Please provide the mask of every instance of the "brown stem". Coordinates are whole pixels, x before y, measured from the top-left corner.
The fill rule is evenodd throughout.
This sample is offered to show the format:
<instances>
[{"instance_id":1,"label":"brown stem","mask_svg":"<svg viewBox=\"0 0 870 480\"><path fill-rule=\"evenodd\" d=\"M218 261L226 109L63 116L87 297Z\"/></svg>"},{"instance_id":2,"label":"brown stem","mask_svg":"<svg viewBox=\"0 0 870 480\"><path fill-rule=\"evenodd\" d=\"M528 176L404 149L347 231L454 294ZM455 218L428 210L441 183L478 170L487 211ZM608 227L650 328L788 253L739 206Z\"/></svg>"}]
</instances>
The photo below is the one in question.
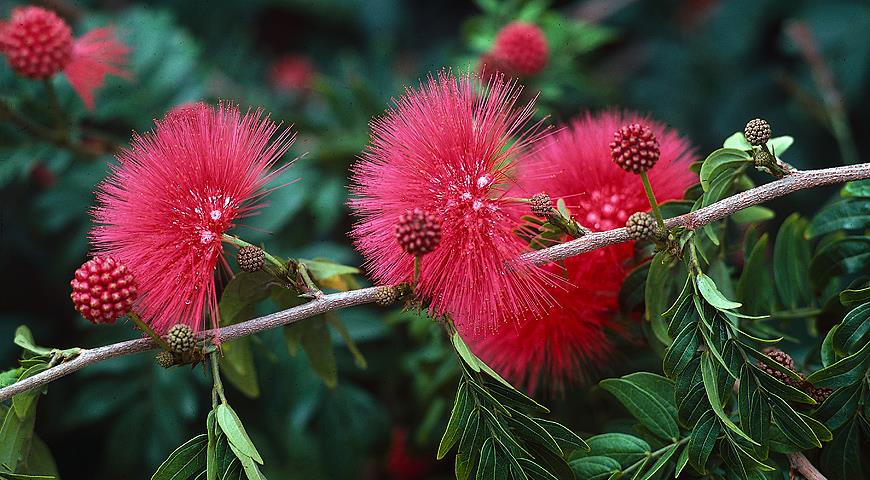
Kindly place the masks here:
<instances>
[{"instance_id":1,"label":"brown stem","mask_svg":"<svg viewBox=\"0 0 870 480\"><path fill-rule=\"evenodd\" d=\"M691 213L666 220L666 224L670 227L681 225L693 230L715 221L720 220L737 211L803 189L870 178L870 163L808 171L794 171L784 178L738 194ZM224 342L281 326L330 311L374 302L379 286L325 295L302 305L218 329L201 332L197 337L201 339L218 337ZM40 387L89 365L120 356L154 349L157 345L150 339L138 339L91 349L83 349L77 357L0 390L0 402L9 399L14 395ZM625 227L608 231L591 233L572 241L522 255L520 260L537 264L544 264L630 240Z\"/></svg>"},{"instance_id":2,"label":"brown stem","mask_svg":"<svg viewBox=\"0 0 870 480\"><path fill-rule=\"evenodd\" d=\"M792 468L797 471L808 480L828 480L806 457L802 452L794 452L787 455Z\"/></svg>"}]
</instances>

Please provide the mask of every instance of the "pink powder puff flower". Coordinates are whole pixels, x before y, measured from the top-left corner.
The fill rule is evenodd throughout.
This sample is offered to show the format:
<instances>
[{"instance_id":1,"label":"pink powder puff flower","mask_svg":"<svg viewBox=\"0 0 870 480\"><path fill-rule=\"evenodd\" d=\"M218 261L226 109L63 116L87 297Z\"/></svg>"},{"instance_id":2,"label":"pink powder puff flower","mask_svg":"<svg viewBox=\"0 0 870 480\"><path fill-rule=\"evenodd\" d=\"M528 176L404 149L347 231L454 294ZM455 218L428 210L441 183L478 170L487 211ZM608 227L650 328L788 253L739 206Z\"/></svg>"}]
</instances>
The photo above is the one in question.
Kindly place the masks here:
<instances>
[{"instance_id":1,"label":"pink powder puff flower","mask_svg":"<svg viewBox=\"0 0 870 480\"><path fill-rule=\"evenodd\" d=\"M628 269L627 263L634 253L632 243L623 243L564 260L565 270L555 265L547 266L551 271L565 276L570 287L550 288L555 303L542 318L525 320L517 327L505 326L496 334L479 337L472 341L474 350L497 371L531 391L544 383L556 390L568 383L582 381L590 373L601 369L612 355L612 333L619 333L613 321L617 311L618 294ZM660 142L661 156L655 167L647 173L659 202L682 198L685 189L698 181L688 167L697 158L688 140L659 123L635 114L611 111L594 115L588 113L571 122L569 126L553 135L547 145L522 163L517 186L508 193L523 198L545 191L553 200L564 199L576 221L596 232L621 227L632 213L651 209L638 177L613 165L609 145L616 130L628 123L637 122L649 126ZM529 214L524 209L516 215Z\"/></svg>"},{"instance_id":2,"label":"pink powder puff flower","mask_svg":"<svg viewBox=\"0 0 870 480\"><path fill-rule=\"evenodd\" d=\"M532 76L541 72L545 67L549 59L549 46L544 32L535 24L517 21L504 26L497 34L490 54L491 58L497 59L499 63L493 66L497 68L506 68L512 73L524 76Z\"/></svg>"},{"instance_id":3,"label":"pink powder puff flower","mask_svg":"<svg viewBox=\"0 0 870 480\"><path fill-rule=\"evenodd\" d=\"M131 75L123 68L127 61L128 48L116 38L114 29L110 27L97 28L77 39L72 38L72 30L66 22L52 11L33 6L13 8L9 22L0 23L0 50L6 57L9 64L17 74L34 79L47 79L62 71L73 88L89 109L94 109L94 91L103 85L105 77L109 74L129 79Z\"/></svg>"},{"instance_id":4,"label":"pink powder puff flower","mask_svg":"<svg viewBox=\"0 0 870 480\"><path fill-rule=\"evenodd\" d=\"M394 237L399 216L417 207L434 215L441 220L441 241L435 249L421 258L422 267L416 291L419 296L431 301L430 312L436 315L451 315L456 323L472 330L491 329L500 324L539 313L548 299L540 293L549 280L545 271L516 260L526 248L525 243L512 232L518 221L511 213L513 202L504 195L512 181L509 176L520 154L541 136L538 126L526 127L534 110L531 103L519 109L516 104L521 89L499 76L487 85L471 74L457 76L444 70L435 77L431 76L416 89L409 88L386 114L372 122L371 142L358 162L352 166L350 207L358 219L351 232L357 248L365 258L365 265L377 283L394 284L412 281L414 257L403 251Z\"/></svg>"},{"instance_id":5,"label":"pink powder puff flower","mask_svg":"<svg viewBox=\"0 0 870 480\"><path fill-rule=\"evenodd\" d=\"M109 175L98 187L96 208L92 212L96 225L90 234L96 252L112 256L127 266L137 279L140 294L134 309L156 332L163 334L175 323L184 323L197 332L204 327L206 314L210 317L212 326L218 326L218 310L215 281L215 270L219 259L227 266L223 256L222 235L234 226L238 219L254 215L263 204L267 183L290 164L269 171L286 152L294 138L289 129L282 129L259 110L242 115L235 105L221 104L216 107L203 106L190 116L161 121L155 131L133 138L130 148L121 152Z\"/></svg>"}]
</instances>

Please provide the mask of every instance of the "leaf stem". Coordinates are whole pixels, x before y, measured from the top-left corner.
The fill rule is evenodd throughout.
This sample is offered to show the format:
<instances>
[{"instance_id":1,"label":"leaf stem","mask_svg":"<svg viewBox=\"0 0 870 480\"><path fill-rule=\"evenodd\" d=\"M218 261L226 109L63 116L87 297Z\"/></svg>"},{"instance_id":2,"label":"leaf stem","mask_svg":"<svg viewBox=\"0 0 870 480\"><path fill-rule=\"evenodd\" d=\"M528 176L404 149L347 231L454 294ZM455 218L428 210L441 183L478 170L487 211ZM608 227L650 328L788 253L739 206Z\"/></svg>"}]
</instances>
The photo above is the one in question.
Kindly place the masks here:
<instances>
[{"instance_id":1,"label":"leaf stem","mask_svg":"<svg viewBox=\"0 0 870 480\"><path fill-rule=\"evenodd\" d=\"M213 379L213 404L215 392L222 403L227 404L228 403L224 393L223 385L220 377L218 357L218 351L209 354Z\"/></svg>"},{"instance_id":2,"label":"leaf stem","mask_svg":"<svg viewBox=\"0 0 870 480\"><path fill-rule=\"evenodd\" d=\"M150 328L146 323L142 321L138 314L132 311L128 316L140 330L144 331L147 335L151 338L162 348L167 351L171 351L171 349L167 342L159 335Z\"/></svg>"},{"instance_id":3,"label":"leaf stem","mask_svg":"<svg viewBox=\"0 0 870 480\"><path fill-rule=\"evenodd\" d=\"M672 443L653 452L649 453L643 458L631 465L621 472L623 476L635 470L640 468L647 463L650 459L655 458L663 454L668 450L672 448L675 448L688 442L689 437L685 437L676 442Z\"/></svg>"},{"instance_id":4,"label":"leaf stem","mask_svg":"<svg viewBox=\"0 0 870 480\"><path fill-rule=\"evenodd\" d=\"M657 222L659 229L664 232L666 229L663 218L660 211L659 206L657 202L646 172L641 172L640 174L646 194Z\"/></svg>"},{"instance_id":5,"label":"leaf stem","mask_svg":"<svg viewBox=\"0 0 870 480\"><path fill-rule=\"evenodd\" d=\"M68 141L68 131L66 127L66 121L51 78L47 78L43 80L50 109L55 120L55 135L62 141Z\"/></svg>"}]
</instances>

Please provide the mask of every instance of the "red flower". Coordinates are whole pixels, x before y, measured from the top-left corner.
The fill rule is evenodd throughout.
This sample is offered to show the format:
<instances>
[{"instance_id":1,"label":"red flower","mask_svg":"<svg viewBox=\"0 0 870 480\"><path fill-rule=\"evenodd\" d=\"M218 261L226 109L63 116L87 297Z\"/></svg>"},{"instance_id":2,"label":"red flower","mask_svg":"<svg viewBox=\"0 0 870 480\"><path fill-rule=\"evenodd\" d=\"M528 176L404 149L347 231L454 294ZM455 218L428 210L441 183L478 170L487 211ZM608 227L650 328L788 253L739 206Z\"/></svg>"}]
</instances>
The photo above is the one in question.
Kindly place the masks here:
<instances>
[{"instance_id":1,"label":"red flower","mask_svg":"<svg viewBox=\"0 0 870 480\"><path fill-rule=\"evenodd\" d=\"M513 381L522 384L530 391L543 383L558 389L566 383L583 380L586 374L602 367L612 352L608 333L613 330L619 290L627 272L626 262L633 256L633 246L626 242L565 260L565 271L556 265L547 266L553 273L567 276L568 287L550 287L550 293L557 301L541 319L526 319L519 328L507 327L494 334L473 340L475 350L498 371ZM613 166L609 146L615 131L626 123L639 122L652 129L661 144L661 156L655 167L647 173L659 201L681 198L685 189L698 180L688 167L696 158L688 141L663 125L632 113L605 112L597 115L586 114L552 136L552 141L522 164L519 185L508 193L515 196L529 197L537 192L546 192L555 200L563 198L576 220L594 231L603 231L623 226L628 216L637 211L648 211L650 206L637 176Z\"/></svg>"},{"instance_id":2,"label":"red flower","mask_svg":"<svg viewBox=\"0 0 870 480\"><path fill-rule=\"evenodd\" d=\"M350 205L358 219L352 231L356 246L366 259L365 264L375 281L384 284L412 281L414 257L404 252L395 238L396 222L406 211L418 208L429 212L441 220L441 241L433 251L422 257L422 268L416 292L431 302L430 311L437 315L450 314L458 324L465 324L471 329L491 328L506 321L528 316L540 311L545 300L539 293L547 278L544 270L514 261L527 245L511 231L518 223L511 211L513 203L504 195L511 180L507 174L515 167L516 159L539 135L536 128L525 128L532 113L532 105L514 108L521 89L498 78L484 87L476 77L467 75L458 77L442 71L436 78L431 77L417 89L409 89L384 116L372 122L372 140L359 162L352 167L352 198Z\"/></svg>"},{"instance_id":3,"label":"red flower","mask_svg":"<svg viewBox=\"0 0 870 480\"><path fill-rule=\"evenodd\" d=\"M96 225L91 235L96 250L113 257L127 266L137 279L139 295L135 310L154 330L161 334L177 323L185 323L197 332L204 327L204 315L208 313L214 326L219 322L215 287L215 268L223 253L221 237L240 218L252 215L262 206L266 183L288 164L270 173L270 168L283 156L294 139L288 130L281 130L259 110L242 115L236 106L222 104L215 108L203 106L193 116L163 120L154 132L134 137L131 147L119 153L119 164L113 166L109 177L100 184L97 195L98 205L93 212Z\"/></svg>"},{"instance_id":4,"label":"red flower","mask_svg":"<svg viewBox=\"0 0 870 480\"><path fill-rule=\"evenodd\" d=\"M386 462L386 469L390 478L396 480L417 480L425 478L432 465L432 461L427 457L419 455L415 455L408 451L407 445L408 439L408 433L406 428L401 426L395 426L391 432L391 437Z\"/></svg>"},{"instance_id":5,"label":"red flower","mask_svg":"<svg viewBox=\"0 0 870 480\"><path fill-rule=\"evenodd\" d=\"M549 54L548 42L542 30L534 24L523 22L512 22L501 29L496 36L492 49L491 56L499 62L495 67L500 68L504 67L521 76L532 76L542 71L548 62Z\"/></svg>"},{"instance_id":6,"label":"red flower","mask_svg":"<svg viewBox=\"0 0 870 480\"><path fill-rule=\"evenodd\" d=\"M89 109L94 108L94 91L102 85L106 76L110 74L130 79L129 73L123 69L129 49L115 37L114 29L110 27L96 29L74 40L69 25L53 12L39 7L30 6L12 9L10 21L0 24L0 51L6 55L9 65L20 75L35 79L49 78L62 71L74 89Z\"/></svg>"},{"instance_id":7,"label":"red flower","mask_svg":"<svg viewBox=\"0 0 870 480\"><path fill-rule=\"evenodd\" d=\"M273 88L291 93L299 93L311 89L316 70L312 64L306 57L299 55L292 55L283 57L278 59L272 64L269 75L269 80Z\"/></svg>"}]
</instances>

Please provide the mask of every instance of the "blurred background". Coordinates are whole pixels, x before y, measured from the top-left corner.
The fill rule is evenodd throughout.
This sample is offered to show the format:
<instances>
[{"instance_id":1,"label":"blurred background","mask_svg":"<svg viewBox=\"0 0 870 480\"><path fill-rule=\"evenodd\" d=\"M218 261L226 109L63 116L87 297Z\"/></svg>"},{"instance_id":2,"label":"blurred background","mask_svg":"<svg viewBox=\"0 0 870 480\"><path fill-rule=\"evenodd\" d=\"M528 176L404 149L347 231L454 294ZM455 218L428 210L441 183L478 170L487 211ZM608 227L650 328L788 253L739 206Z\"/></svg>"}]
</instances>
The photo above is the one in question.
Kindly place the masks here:
<instances>
[{"instance_id":1,"label":"blurred background","mask_svg":"<svg viewBox=\"0 0 870 480\"><path fill-rule=\"evenodd\" d=\"M126 145L132 131L145 131L171 107L190 101L227 99L262 108L300 133L291 157L302 157L278 182L299 181L271 195L271 206L251 221L245 238L283 256L329 259L349 265L361 264L346 236L352 221L345 206L348 167L368 140L368 120L422 76L443 66L475 70L501 27L517 19L540 25L551 47L547 68L523 81L529 94L539 93L539 114L558 124L584 111L616 106L644 112L686 134L705 155L756 115L774 125L774 135L793 135L797 140L787 159L800 170L853 162L868 151L870 36L870 6L864 1L733 0L651 1L494 1L307 0L69 1L34 1L66 18L78 34L100 25L114 24L131 50L133 84L113 77L97 95L97 108L89 113L66 85L57 80L61 104L80 126L77 135L104 154L84 159L26 136L0 117L0 367L12 368L21 350L11 342L17 325L29 325L39 345L92 347L137 336L127 325L98 329L76 314L69 299L69 279L86 257L93 187L105 176L114 144ZM336 312L368 363L364 369L333 331L338 381L330 387L311 369L305 355L289 356L281 331L260 333L251 342L257 381L227 391L266 461L264 472L269 478L293 479L396 478L450 478L452 461L435 462L434 456L454 395L457 367L439 329L410 313L369 306ZM51 450L62 478L145 479L174 448L205 429L211 380L202 368L162 370L148 353L101 363L51 384L40 402L35 431ZM620 407L595 385L591 383L545 399L561 422L582 433L606 431L620 415ZM0 97L39 119L41 85L15 76L4 62L0 67ZM659 361L641 344L627 342L600 375L611 376L643 368L658 369ZM771 204L776 212L814 211L833 189L791 196ZM21 3L0 0L0 19ZM266 301L260 313L276 309Z\"/></svg>"}]
</instances>

